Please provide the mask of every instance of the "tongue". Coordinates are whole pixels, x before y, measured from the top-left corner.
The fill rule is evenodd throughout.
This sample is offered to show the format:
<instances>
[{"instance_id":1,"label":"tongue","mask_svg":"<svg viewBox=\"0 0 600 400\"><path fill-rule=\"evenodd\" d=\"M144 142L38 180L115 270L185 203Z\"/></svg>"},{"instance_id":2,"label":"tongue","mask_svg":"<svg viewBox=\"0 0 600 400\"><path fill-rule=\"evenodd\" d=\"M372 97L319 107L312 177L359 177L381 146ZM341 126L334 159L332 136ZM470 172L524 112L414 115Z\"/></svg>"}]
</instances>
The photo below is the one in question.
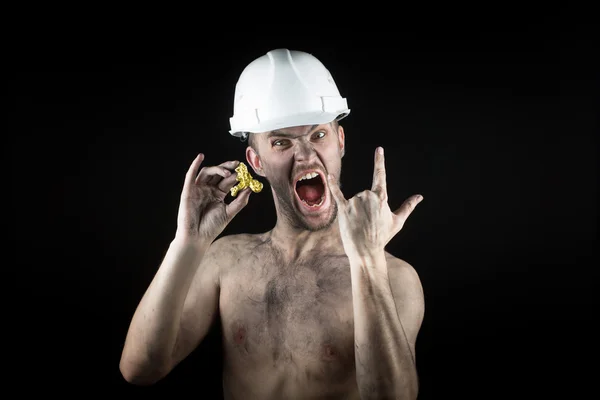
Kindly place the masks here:
<instances>
[{"instance_id":1,"label":"tongue","mask_svg":"<svg viewBox=\"0 0 600 400\"><path fill-rule=\"evenodd\" d=\"M309 203L316 203L320 199L321 195L320 191L314 186L310 185L304 185L299 187L298 186L297 190L299 197Z\"/></svg>"}]
</instances>

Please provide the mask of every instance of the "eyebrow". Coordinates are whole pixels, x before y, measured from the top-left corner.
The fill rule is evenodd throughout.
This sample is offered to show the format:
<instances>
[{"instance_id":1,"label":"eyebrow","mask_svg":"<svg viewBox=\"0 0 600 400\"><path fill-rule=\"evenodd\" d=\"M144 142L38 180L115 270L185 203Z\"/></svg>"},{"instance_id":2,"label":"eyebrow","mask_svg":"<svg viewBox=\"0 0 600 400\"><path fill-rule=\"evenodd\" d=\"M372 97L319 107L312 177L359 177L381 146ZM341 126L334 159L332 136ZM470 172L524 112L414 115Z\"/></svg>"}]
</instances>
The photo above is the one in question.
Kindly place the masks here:
<instances>
[{"instance_id":1,"label":"eyebrow","mask_svg":"<svg viewBox=\"0 0 600 400\"><path fill-rule=\"evenodd\" d=\"M280 137L293 138L298 137L304 135L296 135L282 131L278 130L272 130L274 131L270 131L267 135L267 139L275 136ZM311 132L320 125L318 124L314 124L309 130L309 132Z\"/></svg>"}]
</instances>

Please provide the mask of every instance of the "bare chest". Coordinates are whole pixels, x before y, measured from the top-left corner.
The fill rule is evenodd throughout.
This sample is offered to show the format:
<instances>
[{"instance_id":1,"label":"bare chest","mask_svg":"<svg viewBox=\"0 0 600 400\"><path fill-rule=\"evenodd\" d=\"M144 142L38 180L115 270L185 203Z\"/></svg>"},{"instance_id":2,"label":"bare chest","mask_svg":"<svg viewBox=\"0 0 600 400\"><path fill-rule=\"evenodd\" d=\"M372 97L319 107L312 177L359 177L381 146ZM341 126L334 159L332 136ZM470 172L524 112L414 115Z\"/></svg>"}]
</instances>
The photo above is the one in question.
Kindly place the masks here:
<instances>
[{"instance_id":1,"label":"bare chest","mask_svg":"<svg viewBox=\"0 0 600 400\"><path fill-rule=\"evenodd\" d=\"M354 337L350 271L346 259L322 257L299 262L293 265L276 265L276 259L256 254L240 262L246 264L235 267L221 278L220 312L223 331L226 361L233 368L273 369L283 371L289 376L295 376L301 381L320 381L330 384L346 382L354 374Z\"/></svg>"}]
</instances>

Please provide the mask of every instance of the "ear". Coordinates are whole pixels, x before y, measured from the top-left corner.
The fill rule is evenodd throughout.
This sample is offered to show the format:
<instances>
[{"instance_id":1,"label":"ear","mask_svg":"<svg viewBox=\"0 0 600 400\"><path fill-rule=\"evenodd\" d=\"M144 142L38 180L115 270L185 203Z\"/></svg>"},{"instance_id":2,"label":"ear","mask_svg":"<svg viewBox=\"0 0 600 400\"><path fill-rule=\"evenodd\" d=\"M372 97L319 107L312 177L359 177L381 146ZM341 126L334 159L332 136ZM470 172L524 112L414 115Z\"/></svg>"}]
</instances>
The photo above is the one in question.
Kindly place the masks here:
<instances>
[{"instance_id":1,"label":"ear","mask_svg":"<svg viewBox=\"0 0 600 400\"><path fill-rule=\"evenodd\" d=\"M251 146L247 146L246 151L246 158L248 163L252 168L253 169L255 174L263 177L265 176L263 172L261 171L263 170L261 161L259 156L256 152Z\"/></svg>"},{"instance_id":2,"label":"ear","mask_svg":"<svg viewBox=\"0 0 600 400\"><path fill-rule=\"evenodd\" d=\"M345 153L345 135L343 127L340 124L338 127L338 140L341 153L341 157L343 157Z\"/></svg>"}]
</instances>

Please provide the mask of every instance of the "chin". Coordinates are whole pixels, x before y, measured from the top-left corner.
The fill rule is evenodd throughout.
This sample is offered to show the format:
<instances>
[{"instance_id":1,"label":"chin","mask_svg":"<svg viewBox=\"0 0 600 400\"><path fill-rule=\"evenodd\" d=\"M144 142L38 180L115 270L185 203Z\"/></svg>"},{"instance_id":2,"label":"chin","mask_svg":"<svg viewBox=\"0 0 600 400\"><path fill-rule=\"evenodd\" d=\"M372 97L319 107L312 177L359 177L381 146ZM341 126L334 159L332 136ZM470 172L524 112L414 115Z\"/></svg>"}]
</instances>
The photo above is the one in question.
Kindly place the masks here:
<instances>
[{"instance_id":1,"label":"chin","mask_svg":"<svg viewBox=\"0 0 600 400\"><path fill-rule=\"evenodd\" d=\"M318 215L307 215L304 213L300 212L297 216L302 223L302 227L307 230L312 232L316 232L330 228L332 224L336 221L337 209L336 204L332 203L326 208L320 210Z\"/></svg>"}]
</instances>

